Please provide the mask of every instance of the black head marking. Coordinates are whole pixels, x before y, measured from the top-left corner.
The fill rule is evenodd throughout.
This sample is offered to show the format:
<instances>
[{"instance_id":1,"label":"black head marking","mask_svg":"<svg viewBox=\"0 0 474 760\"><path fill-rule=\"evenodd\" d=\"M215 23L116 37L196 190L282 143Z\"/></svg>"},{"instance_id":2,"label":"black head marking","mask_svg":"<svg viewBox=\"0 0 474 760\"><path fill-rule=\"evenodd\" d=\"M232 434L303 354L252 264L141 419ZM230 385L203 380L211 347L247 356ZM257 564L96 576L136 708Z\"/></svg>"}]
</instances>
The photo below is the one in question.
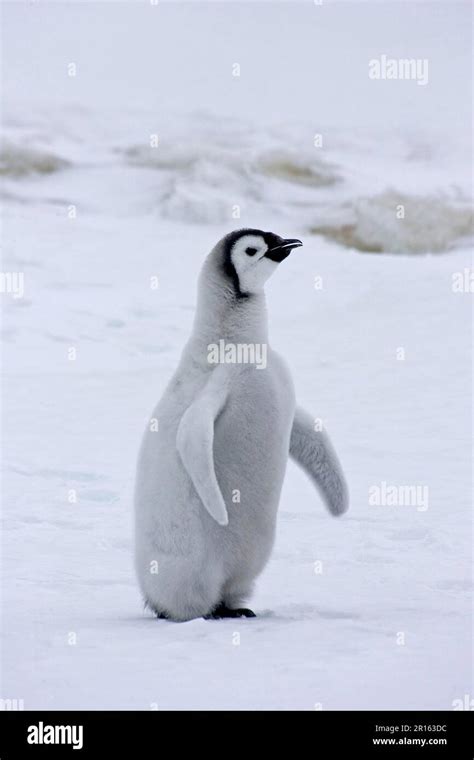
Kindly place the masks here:
<instances>
[{"instance_id":1,"label":"black head marking","mask_svg":"<svg viewBox=\"0 0 474 760\"><path fill-rule=\"evenodd\" d=\"M242 291L241 289L238 275L231 258L231 252L234 245L239 238L245 235L256 235L263 238L268 248L276 246L282 239L273 233L251 228L243 228L232 232L225 236L223 243L224 249L223 266L225 274L231 281L233 285L235 294L238 299L248 298L249 294ZM256 249L251 249L255 253Z\"/></svg>"}]
</instances>

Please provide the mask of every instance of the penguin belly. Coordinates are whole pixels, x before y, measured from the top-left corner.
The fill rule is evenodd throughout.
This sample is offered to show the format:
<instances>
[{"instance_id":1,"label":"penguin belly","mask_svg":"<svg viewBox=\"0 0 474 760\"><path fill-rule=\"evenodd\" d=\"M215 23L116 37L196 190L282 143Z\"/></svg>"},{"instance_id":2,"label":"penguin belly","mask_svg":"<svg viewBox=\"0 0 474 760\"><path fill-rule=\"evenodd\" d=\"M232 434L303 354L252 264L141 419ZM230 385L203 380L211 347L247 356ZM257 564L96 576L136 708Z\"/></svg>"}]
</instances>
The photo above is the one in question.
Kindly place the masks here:
<instances>
[{"instance_id":1,"label":"penguin belly","mask_svg":"<svg viewBox=\"0 0 474 760\"><path fill-rule=\"evenodd\" d=\"M288 458L290 434L295 410L294 388L290 376L279 356L273 355L266 369L258 370L253 367L242 371L237 381L233 384L227 404L215 424L214 455L216 475L227 506L229 524L224 528L212 525L216 553L221 557L225 576L225 588L232 591L242 589L242 597L246 596L246 586L250 590L254 579L263 570L273 547L278 506Z\"/></svg>"},{"instance_id":2,"label":"penguin belly","mask_svg":"<svg viewBox=\"0 0 474 760\"><path fill-rule=\"evenodd\" d=\"M248 596L254 580L266 564L274 542L276 515L288 457L290 436L295 407L294 391L291 378L282 361L277 356L269 358L267 369L258 370L254 367L238 367L225 407L214 423L214 464L217 479L228 510L229 522L227 526L219 526L205 509L182 463L176 448L176 436L181 417L192 400L188 391L185 399L170 388L152 415L159 420L159 432L146 431L139 456L135 497L135 556L138 579L146 604L160 616L181 622L205 615L225 599L228 603Z\"/></svg>"}]
</instances>

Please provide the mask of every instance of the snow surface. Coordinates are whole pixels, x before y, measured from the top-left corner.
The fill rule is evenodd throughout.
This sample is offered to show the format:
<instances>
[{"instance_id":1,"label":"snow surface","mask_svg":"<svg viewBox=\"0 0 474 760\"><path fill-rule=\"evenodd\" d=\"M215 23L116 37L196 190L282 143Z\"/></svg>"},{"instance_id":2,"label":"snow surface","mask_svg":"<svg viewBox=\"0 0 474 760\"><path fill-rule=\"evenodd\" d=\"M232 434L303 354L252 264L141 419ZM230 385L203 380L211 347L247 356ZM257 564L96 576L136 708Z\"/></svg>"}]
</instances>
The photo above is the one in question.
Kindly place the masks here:
<instances>
[{"instance_id":1,"label":"snow surface","mask_svg":"<svg viewBox=\"0 0 474 760\"><path fill-rule=\"evenodd\" d=\"M468 6L425 3L417 8L368 3L318 8L311 4L213 5L19 4L2 7L5 25L3 187L3 272L25 272L24 298L3 294L3 359L2 698L23 699L27 709L450 709L454 700L472 693L471 612L472 593L471 440L472 293L453 291L453 274L473 266L468 242L469 170L464 67L469 63ZM271 341L292 367L299 402L325 423L345 468L351 492L351 510L341 519L330 518L307 478L290 463L282 495L276 546L251 603L259 616L253 620L165 622L143 610L132 566L132 489L138 445L149 415L177 362L192 323L196 278L203 258L222 233L247 224L304 239L304 247L290 256L267 286ZM403 55L430 56L432 89L411 83L367 83L366 60L385 51L396 56L401 36ZM370 506L369 488L382 484L428 486L429 506ZM282 26L301 41L283 61L267 56ZM232 81L231 64L241 59L252 72L251 80ZM386 213L402 197L407 198L407 226ZM68 62L78 62L78 75L72 82L65 72ZM315 132L325 135L323 153L312 146ZM375 241L384 254L361 253ZM147 148L153 133L160 135L159 148ZM231 218L233 204L241 205L241 220Z\"/></svg>"}]
</instances>

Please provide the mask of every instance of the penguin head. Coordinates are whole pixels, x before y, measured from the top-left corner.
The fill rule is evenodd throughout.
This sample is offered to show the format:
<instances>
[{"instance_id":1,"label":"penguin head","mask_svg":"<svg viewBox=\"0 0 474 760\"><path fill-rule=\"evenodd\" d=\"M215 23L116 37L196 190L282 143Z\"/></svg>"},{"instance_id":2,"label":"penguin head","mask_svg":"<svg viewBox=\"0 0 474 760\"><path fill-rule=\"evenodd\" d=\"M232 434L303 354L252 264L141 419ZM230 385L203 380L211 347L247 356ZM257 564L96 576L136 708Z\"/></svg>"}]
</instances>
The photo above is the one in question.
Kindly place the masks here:
<instances>
[{"instance_id":1,"label":"penguin head","mask_svg":"<svg viewBox=\"0 0 474 760\"><path fill-rule=\"evenodd\" d=\"M248 228L231 232L222 239L217 247L222 259L224 273L238 298L245 298L261 292L266 281L284 259L290 254L291 250L302 245L301 241L297 239L285 239L273 233L255 229Z\"/></svg>"}]
</instances>

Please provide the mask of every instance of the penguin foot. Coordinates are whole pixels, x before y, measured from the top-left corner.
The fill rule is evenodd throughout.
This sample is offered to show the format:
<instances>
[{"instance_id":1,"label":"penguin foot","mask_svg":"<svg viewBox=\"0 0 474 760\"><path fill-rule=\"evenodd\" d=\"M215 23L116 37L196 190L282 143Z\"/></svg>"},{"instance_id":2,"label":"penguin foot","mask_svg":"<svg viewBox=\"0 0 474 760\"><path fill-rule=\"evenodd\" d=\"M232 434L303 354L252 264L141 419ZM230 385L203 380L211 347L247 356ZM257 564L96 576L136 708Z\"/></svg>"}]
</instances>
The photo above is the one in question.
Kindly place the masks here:
<instances>
[{"instance_id":1,"label":"penguin foot","mask_svg":"<svg viewBox=\"0 0 474 760\"><path fill-rule=\"evenodd\" d=\"M235 618L245 617L249 618L256 617L256 614L251 610L246 608L232 609L228 608L225 604L222 603L215 608L212 612L203 617L207 620L212 619Z\"/></svg>"}]
</instances>

